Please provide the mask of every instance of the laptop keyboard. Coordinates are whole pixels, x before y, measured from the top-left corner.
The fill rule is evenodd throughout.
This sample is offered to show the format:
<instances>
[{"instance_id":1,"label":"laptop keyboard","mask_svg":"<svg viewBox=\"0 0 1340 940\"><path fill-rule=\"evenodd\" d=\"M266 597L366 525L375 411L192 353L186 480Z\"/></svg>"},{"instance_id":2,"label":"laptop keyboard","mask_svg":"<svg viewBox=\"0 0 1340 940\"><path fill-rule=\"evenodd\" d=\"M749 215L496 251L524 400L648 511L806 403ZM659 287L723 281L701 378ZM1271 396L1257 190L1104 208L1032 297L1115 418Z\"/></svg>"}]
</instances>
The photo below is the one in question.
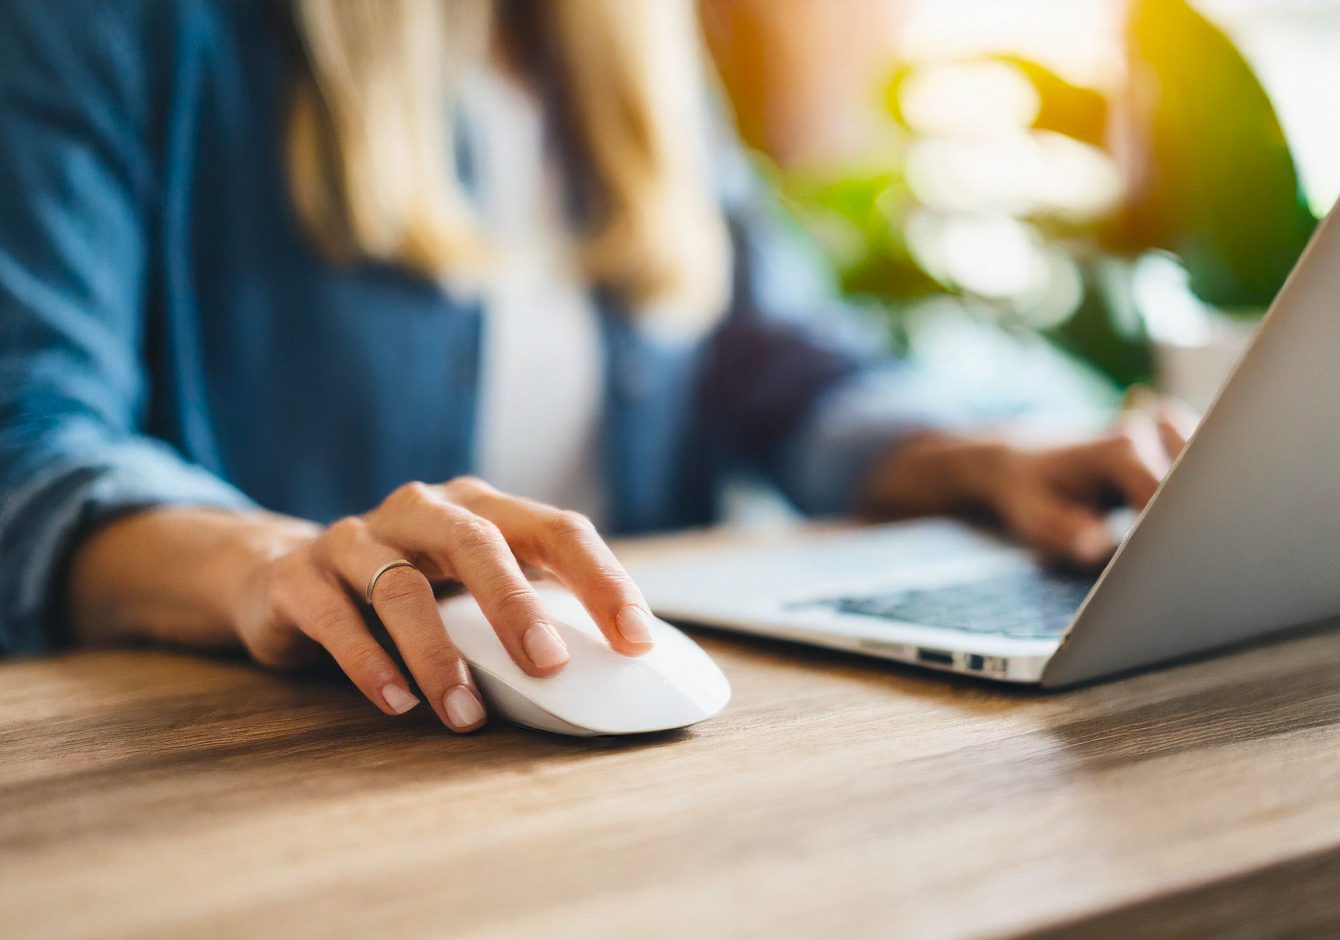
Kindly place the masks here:
<instances>
[{"instance_id":1,"label":"laptop keyboard","mask_svg":"<svg viewBox=\"0 0 1340 940\"><path fill-rule=\"evenodd\" d=\"M931 589L909 589L896 592L838 597L805 603L805 607L824 606L842 613L965 631L977 634L1001 634L1016 638L1054 638L1063 633L1094 583L1094 578L1040 571L1014 572L974 582L963 582Z\"/></svg>"}]
</instances>

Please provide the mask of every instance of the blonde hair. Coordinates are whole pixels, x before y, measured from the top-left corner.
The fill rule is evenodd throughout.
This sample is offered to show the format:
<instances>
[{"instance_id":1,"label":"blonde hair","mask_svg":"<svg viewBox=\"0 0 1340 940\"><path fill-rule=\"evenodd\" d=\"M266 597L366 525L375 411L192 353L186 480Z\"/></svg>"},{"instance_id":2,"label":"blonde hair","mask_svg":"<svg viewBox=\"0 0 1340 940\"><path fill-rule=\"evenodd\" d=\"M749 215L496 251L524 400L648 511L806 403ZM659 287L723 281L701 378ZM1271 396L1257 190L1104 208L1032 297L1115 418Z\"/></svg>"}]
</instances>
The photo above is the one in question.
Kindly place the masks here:
<instances>
[{"instance_id":1,"label":"blonde hair","mask_svg":"<svg viewBox=\"0 0 1340 940\"><path fill-rule=\"evenodd\" d=\"M298 216L319 247L332 259L368 259L398 265L445 281L470 280L487 265L487 254L455 167L452 102L465 75L487 57L495 24L505 30L508 24L492 0L291 0L302 56L294 81L287 142L290 185ZM540 18L527 26L547 55L541 77L560 106L558 118L579 178L589 184L579 234L587 277L635 307L664 306L715 316L723 308L728 287L729 241L709 181L700 53L694 9L690 0L547 0L526 4L522 16Z\"/></svg>"}]
</instances>

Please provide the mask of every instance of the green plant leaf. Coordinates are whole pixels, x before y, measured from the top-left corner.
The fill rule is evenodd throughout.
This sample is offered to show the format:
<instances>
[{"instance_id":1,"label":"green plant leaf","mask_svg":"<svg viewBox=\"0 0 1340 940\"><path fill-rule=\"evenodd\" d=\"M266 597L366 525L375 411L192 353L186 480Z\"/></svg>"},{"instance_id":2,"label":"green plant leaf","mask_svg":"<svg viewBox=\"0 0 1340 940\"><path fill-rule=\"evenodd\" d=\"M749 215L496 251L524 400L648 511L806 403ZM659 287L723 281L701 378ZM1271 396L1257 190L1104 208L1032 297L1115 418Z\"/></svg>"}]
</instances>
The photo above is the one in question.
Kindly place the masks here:
<instances>
[{"instance_id":1,"label":"green plant leaf","mask_svg":"<svg viewBox=\"0 0 1340 940\"><path fill-rule=\"evenodd\" d=\"M1130 70L1128 133L1148 156L1135 181L1127 227L1135 242L1169 249L1180 257L1190 273L1192 290L1205 302L1227 309L1265 306L1271 301L1302 251L1317 222L1302 195L1298 173L1270 99L1245 59L1225 34L1183 0L1133 0L1126 30Z\"/></svg>"}]
</instances>

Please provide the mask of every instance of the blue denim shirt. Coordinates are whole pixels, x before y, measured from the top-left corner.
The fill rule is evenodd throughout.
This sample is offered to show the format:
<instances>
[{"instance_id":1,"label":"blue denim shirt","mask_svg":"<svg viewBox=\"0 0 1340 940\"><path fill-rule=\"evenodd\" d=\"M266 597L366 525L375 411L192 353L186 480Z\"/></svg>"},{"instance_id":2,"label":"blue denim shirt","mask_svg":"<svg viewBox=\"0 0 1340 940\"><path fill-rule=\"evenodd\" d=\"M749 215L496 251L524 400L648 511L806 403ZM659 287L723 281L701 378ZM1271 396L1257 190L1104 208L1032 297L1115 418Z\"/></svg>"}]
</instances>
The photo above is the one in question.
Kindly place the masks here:
<instances>
[{"instance_id":1,"label":"blue denim shirt","mask_svg":"<svg viewBox=\"0 0 1340 940\"><path fill-rule=\"evenodd\" d=\"M404 480L445 480L472 471L482 311L401 270L369 265L344 269L324 263L304 241L290 207L281 161L285 61L267 3L0 0L0 652L31 651L62 643L61 582L73 548L92 528L123 513L161 505L265 508L321 521L366 510ZM722 324L706 337L675 340L638 327L639 318L601 297L607 368L602 443L611 530L637 532L708 522L715 514L717 485L728 468L747 465L773 479L802 510L819 513L843 510L867 464L907 429L934 419L868 388L876 361L858 343L838 342L832 305L808 255L768 218L766 203L737 188L728 208L736 246L733 301Z\"/></svg>"}]
</instances>

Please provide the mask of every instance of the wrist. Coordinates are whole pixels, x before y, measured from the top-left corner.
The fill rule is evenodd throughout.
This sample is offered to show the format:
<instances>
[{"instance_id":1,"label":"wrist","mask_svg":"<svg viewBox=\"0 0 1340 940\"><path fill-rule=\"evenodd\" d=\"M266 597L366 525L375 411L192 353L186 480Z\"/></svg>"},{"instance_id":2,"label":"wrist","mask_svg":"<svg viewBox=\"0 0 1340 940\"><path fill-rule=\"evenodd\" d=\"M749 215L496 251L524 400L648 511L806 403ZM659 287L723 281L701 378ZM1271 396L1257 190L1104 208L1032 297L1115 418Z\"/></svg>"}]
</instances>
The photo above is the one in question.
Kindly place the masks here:
<instances>
[{"instance_id":1,"label":"wrist","mask_svg":"<svg viewBox=\"0 0 1340 940\"><path fill-rule=\"evenodd\" d=\"M974 436L935 432L928 432L909 439L895 448L878 463L867 485L862 507L884 515L905 516L939 515L992 507L1017 450L1002 438L985 435Z\"/></svg>"},{"instance_id":2,"label":"wrist","mask_svg":"<svg viewBox=\"0 0 1340 940\"><path fill-rule=\"evenodd\" d=\"M232 532L224 545L220 545L219 562L210 592L214 616L227 625L233 635L240 640L247 626L254 623L266 605L265 588L267 574L273 562L311 540L321 531L321 527L307 521L269 514L258 514Z\"/></svg>"},{"instance_id":3,"label":"wrist","mask_svg":"<svg viewBox=\"0 0 1340 940\"><path fill-rule=\"evenodd\" d=\"M316 528L308 523L263 513L240 513L212 509L168 508L143 511L112 523L89 536L75 554L66 591L73 630L78 642L100 644L145 639L208 647L233 646L240 640L245 606L264 564L310 537Z\"/></svg>"}]
</instances>

